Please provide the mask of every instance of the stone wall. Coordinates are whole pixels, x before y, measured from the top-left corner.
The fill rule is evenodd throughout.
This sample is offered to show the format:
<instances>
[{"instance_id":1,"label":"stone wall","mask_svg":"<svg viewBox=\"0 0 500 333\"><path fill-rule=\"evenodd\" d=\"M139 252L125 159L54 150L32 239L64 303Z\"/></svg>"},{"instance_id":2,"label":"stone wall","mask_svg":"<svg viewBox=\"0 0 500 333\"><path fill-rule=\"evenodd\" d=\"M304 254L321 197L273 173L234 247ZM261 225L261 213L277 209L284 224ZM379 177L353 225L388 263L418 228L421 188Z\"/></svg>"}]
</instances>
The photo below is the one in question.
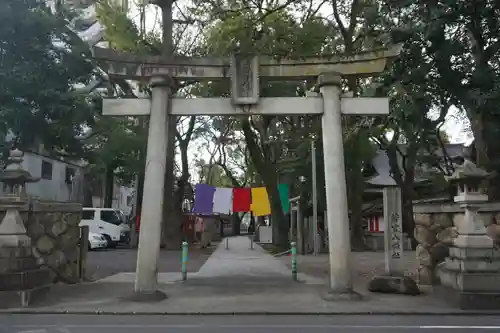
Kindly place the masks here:
<instances>
[{"instance_id":1,"label":"stone wall","mask_svg":"<svg viewBox=\"0 0 500 333\"><path fill-rule=\"evenodd\" d=\"M79 241L80 233L78 225L81 218L82 205L76 203L54 202L36 200L32 200L23 207L20 213L25 225L28 235L31 239L33 257L37 259L38 265L50 267L55 282L60 281L67 283L75 283L79 281ZM2 220L6 210L0 205L0 221Z\"/></svg>"},{"instance_id":2,"label":"stone wall","mask_svg":"<svg viewBox=\"0 0 500 333\"><path fill-rule=\"evenodd\" d=\"M453 243L453 239L457 237L458 233L457 227L464 218L464 210L457 204L440 203L442 204L418 204L414 205L414 217L416 226L415 231L415 237L419 244L416 249L416 256L419 263L418 279L420 284L425 285L430 285L438 283L436 276L436 266L443 261L449 254L449 246ZM480 206L479 215L487 228L488 235L493 238L500 244L500 203L487 203Z\"/></svg>"}]
</instances>

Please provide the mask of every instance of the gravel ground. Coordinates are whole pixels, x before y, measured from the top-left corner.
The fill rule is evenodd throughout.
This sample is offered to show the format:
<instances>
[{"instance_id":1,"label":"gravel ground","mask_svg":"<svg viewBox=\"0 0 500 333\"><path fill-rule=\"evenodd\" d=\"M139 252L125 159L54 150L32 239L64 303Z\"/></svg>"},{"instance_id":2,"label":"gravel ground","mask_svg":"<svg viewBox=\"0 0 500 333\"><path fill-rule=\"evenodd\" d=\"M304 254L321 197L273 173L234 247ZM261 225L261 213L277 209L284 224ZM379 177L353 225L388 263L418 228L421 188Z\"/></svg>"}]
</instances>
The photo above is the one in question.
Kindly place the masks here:
<instances>
[{"instance_id":1,"label":"gravel ground","mask_svg":"<svg viewBox=\"0 0 500 333\"><path fill-rule=\"evenodd\" d=\"M353 277L356 282L367 283L373 276L385 274L385 265L384 252L352 252L352 262ZM310 255L297 257L297 266L299 272L327 280L329 272L328 254L321 254L317 256ZM404 252L404 261L405 275L415 277L418 267L418 265L414 251ZM282 256L281 258L291 269L291 260L289 256Z\"/></svg>"}]
</instances>

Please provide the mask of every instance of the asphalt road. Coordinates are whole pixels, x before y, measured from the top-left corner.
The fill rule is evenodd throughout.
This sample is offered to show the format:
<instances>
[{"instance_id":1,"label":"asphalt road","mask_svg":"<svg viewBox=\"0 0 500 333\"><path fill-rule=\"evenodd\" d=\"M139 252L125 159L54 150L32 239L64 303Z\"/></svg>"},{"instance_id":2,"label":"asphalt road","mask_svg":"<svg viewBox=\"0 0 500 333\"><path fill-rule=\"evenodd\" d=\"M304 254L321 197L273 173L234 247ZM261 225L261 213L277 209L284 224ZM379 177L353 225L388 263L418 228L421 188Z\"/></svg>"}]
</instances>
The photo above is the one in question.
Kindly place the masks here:
<instances>
[{"instance_id":1,"label":"asphalt road","mask_svg":"<svg viewBox=\"0 0 500 333\"><path fill-rule=\"evenodd\" d=\"M137 249L130 249L119 248L115 249L106 249L91 251L88 253L87 264L87 271L93 279L100 279L115 274L123 272L135 272L137 260ZM158 266L159 272L181 272L181 251L170 251L161 249ZM197 272L210 256L216 246L206 249L200 249L192 248L189 252L189 259L187 265L188 272Z\"/></svg>"},{"instance_id":2,"label":"asphalt road","mask_svg":"<svg viewBox=\"0 0 500 333\"><path fill-rule=\"evenodd\" d=\"M500 316L378 316L374 315L370 316L147 316L135 315L131 316L79 315L11 315L0 315L0 333L128 333L137 332L146 333L175 332L184 333L204 332L211 333L278 333L282 332L333 333L390 333L394 332L411 333L461 333L500 332Z\"/></svg>"}]
</instances>

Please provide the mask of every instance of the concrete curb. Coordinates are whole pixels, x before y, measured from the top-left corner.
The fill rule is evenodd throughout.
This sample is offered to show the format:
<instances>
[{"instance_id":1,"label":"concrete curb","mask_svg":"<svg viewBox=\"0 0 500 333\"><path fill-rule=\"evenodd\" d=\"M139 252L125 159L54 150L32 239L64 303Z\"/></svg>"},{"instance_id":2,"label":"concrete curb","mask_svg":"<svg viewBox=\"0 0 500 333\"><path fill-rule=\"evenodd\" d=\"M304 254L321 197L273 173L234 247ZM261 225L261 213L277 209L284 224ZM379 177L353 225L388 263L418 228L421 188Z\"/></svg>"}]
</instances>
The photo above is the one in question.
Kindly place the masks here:
<instances>
[{"instance_id":1,"label":"concrete curb","mask_svg":"<svg viewBox=\"0 0 500 333\"><path fill-rule=\"evenodd\" d=\"M380 316L389 316L393 315L408 316L500 316L500 311L471 311L461 310L437 312L430 312L381 311L334 312L327 312L287 311L245 311L223 312L198 312L152 311L148 312L126 311L102 311L98 310L90 311L52 310L27 310L17 309L15 310L0 310L0 315L8 314L29 315L90 315L119 316L128 316L132 315L141 316L157 316L161 315L180 316L298 316L363 316L367 315Z\"/></svg>"}]
</instances>

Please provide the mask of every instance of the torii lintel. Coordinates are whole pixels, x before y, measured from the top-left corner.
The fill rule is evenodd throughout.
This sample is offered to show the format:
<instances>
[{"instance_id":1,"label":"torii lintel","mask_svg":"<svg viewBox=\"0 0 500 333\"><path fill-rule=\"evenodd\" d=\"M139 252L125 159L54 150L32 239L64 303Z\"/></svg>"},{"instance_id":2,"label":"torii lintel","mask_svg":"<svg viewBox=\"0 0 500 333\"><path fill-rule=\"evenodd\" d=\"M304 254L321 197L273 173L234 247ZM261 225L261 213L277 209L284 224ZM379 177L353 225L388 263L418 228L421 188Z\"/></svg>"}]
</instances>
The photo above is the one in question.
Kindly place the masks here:
<instances>
[{"instance_id":1,"label":"torii lintel","mask_svg":"<svg viewBox=\"0 0 500 333\"><path fill-rule=\"evenodd\" d=\"M167 75L182 80L208 81L212 80L229 79L231 57L183 57L177 56L169 59L159 56L145 56L103 48L95 47L93 51L95 59L108 65L106 69L109 76L138 80L145 79L158 75ZM266 79L301 80L317 76L325 72L336 72L343 76L369 76L377 74L385 70L391 60L399 55L402 45L398 44L391 47L361 52L351 55L342 54L318 57L307 57L299 59L285 59L279 60L266 56L258 56L259 66L259 78Z\"/></svg>"}]
</instances>

